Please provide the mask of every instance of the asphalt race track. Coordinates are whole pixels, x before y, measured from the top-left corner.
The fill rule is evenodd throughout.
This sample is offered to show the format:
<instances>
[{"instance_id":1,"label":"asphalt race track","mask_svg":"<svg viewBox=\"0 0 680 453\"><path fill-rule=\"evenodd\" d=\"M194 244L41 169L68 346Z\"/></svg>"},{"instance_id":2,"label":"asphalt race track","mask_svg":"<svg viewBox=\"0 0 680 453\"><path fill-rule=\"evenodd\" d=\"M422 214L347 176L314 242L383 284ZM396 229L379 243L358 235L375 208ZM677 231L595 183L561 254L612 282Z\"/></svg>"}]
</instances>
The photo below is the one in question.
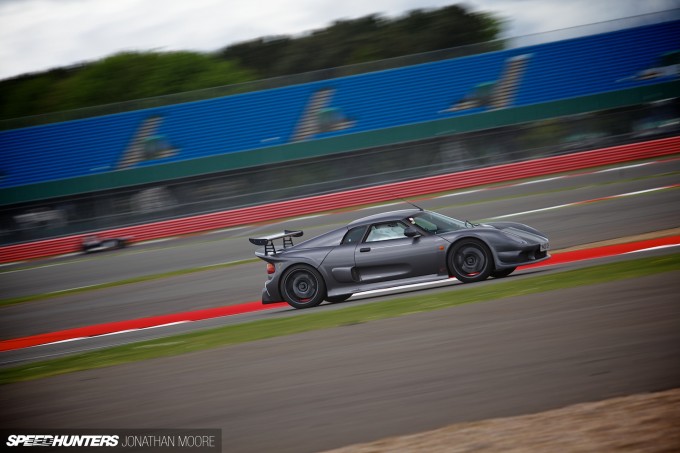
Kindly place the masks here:
<instances>
[{"instance_id":1,"label":"asphalt race track","mask_svg":"<svg viewBox=\"0 0 680 453\"><path fill-rule=\"evenodd\" d=\"M92 428L221 427L224 452L310 452L397 435L423 431L452 423L536 412L576 403L648 391L658 391L680 386L680 307L676 290L680 271L619 282L477 304L291 336L186 355L64 375L34 382L11 384L0 394L1 422L4 428Z\"/></svg>"},{"instance_id":2,"label":"asphalt race track","mask_svg":"<svg viewBox=\"0 0 680 453\"><path fill-rule=\"evenodd\" d=\"M502 301L495 301L191 354L11 385L0 393L2 427L49 428L222 427L224 451L314 451L442 426L450 423L538 411L613 396L678 387L680 383L680 319L678 272ZM414 201L423 207L474 222L500 216L534 226L548 235L554 250L680 227L678 187L679 159L501 186ZM250 259L254 250L246 237L299 227L310 237L364 215L405 206L401 205L355 210L136 246L124 251L3 266L0 281L4 298L57 291L181 269ZM0 308L0 337L5 339L99 323L241 303L258 299L265 276L263 263L257 262L143 283L132 284ZM149 336L133 334L63 344L29 348L18 361L109 345ZM213 320L210 325L302 313L284 309ZM206 326L208 322L153 331L155 337ZM323 310L386 299L381 297L317 309ZM524 279L530 270L508 278Z\"/></svg>"}]
</instances>

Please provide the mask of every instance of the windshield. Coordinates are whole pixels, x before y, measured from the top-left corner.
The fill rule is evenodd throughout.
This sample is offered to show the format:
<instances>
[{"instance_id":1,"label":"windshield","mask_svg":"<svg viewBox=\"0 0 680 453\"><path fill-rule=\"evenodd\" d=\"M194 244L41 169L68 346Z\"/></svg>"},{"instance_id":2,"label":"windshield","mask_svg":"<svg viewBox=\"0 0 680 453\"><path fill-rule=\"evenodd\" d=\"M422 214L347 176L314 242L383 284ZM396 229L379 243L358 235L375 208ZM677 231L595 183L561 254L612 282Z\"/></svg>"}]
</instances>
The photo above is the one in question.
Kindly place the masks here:
<instances>
[{"instance_id":1,"label":"windshield","mask_svg":"<svg viewBox=\"0 0 680 453\"><path fill-rule=\"evenodd\" d=\"M427 231L434 234L440 234L455 231L466 228L466 222L455 219L433 212L424 211L408 219L410 223L414 224Z\"/></svg>"}]
</instances>

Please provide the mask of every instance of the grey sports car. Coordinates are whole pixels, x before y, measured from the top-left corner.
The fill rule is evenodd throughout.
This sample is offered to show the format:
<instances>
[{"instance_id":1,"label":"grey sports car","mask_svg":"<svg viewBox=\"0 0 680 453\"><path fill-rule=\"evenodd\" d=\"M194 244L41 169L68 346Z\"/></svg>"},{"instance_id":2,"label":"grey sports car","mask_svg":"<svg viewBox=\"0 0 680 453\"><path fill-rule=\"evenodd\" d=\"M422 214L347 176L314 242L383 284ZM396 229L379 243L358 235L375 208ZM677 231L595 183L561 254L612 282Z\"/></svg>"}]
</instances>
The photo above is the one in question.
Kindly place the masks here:
<instances>
[{"instance_id":1,"label":"grey sports car","mask_svg":"<svg viewBox=\"0 0 680 453\"><path fill-rule=\"evenodd\" d=\"M481 281L491 277L499 278L507 276L520 265L539 262L548 259L549 242L545 235L526 225L510 222L479 224L454 219L435 212L418 209L407 209L369 216L294 246L293 238L302 236L304 232L287 230L279 234L249 239L251 243L265 248L254 253L267 263L267 279L262 295L263 304L285 301L295 308L308 308L316 306L326 300L333 303L344 301L356 293L401 285L447 279L453 277L464 283ZM273 241L282 241L281 247L277 248Z\"/></svg>"}]
</instances>

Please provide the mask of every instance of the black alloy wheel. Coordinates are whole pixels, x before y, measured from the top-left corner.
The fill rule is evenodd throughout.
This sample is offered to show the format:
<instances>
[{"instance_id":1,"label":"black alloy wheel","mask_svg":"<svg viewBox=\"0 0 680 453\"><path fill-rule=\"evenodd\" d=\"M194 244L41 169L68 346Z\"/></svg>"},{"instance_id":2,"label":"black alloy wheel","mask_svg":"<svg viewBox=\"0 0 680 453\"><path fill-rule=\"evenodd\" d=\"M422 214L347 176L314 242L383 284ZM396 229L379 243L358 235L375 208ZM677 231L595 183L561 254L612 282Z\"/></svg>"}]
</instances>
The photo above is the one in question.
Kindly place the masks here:
<instances>
[{"instance_id":1,"label":"black alloy wheel","mask_svg":"<svg viewBox=\"0 0 680 453\"><path fill-rule=\"evenodd\" d=\"M449 255L448 263L449 265L449 272L460 281L464 283L478 282L487 279L493 270L493 262L491 253L487 246L481 241L476 239L463 239L454 245Z\"/></svg>"},{"instance_id":2,"label":"black alloy wheel","mask_svg":"<svg viewBox=\"0 0 680 453\"><path fill-rule=\"evenodd\" d=\"M288 269L282 278L281 289L282 296L287 303L295 308L300 309L309 308L317 306L322 302L326 296L326 287L322 277L316 270L309 266L303 265L295 265Z\"/></svg>"}]
</instances>

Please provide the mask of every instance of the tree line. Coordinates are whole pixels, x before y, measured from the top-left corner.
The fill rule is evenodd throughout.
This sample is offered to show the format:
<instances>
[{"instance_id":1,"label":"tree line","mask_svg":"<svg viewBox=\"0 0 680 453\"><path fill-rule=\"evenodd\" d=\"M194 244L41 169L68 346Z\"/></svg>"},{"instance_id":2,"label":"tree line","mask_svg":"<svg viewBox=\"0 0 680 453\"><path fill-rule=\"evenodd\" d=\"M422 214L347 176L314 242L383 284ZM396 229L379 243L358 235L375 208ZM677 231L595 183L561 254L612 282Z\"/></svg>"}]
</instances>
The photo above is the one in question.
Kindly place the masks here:
<instances>
[{"instance_id":1,"label":"tree line","mask_svg":"<svg viewBox=\"0 0 680 453\"><path fill-rule=\"evenodd\" d=\"M0 81L0 119L16 118L159 96L361 63L496 40L501 32L502 21L489 13L471 11L461 4L436 9L411 11L400 17L388 18L375 14L355 19L335 21L328 27L298 36L284 36L264 37L227 46L214 53L184 52L123 52L92 62L68 68L59 68L39 73L24 75Z\"/></svg>"}]
</instances>

